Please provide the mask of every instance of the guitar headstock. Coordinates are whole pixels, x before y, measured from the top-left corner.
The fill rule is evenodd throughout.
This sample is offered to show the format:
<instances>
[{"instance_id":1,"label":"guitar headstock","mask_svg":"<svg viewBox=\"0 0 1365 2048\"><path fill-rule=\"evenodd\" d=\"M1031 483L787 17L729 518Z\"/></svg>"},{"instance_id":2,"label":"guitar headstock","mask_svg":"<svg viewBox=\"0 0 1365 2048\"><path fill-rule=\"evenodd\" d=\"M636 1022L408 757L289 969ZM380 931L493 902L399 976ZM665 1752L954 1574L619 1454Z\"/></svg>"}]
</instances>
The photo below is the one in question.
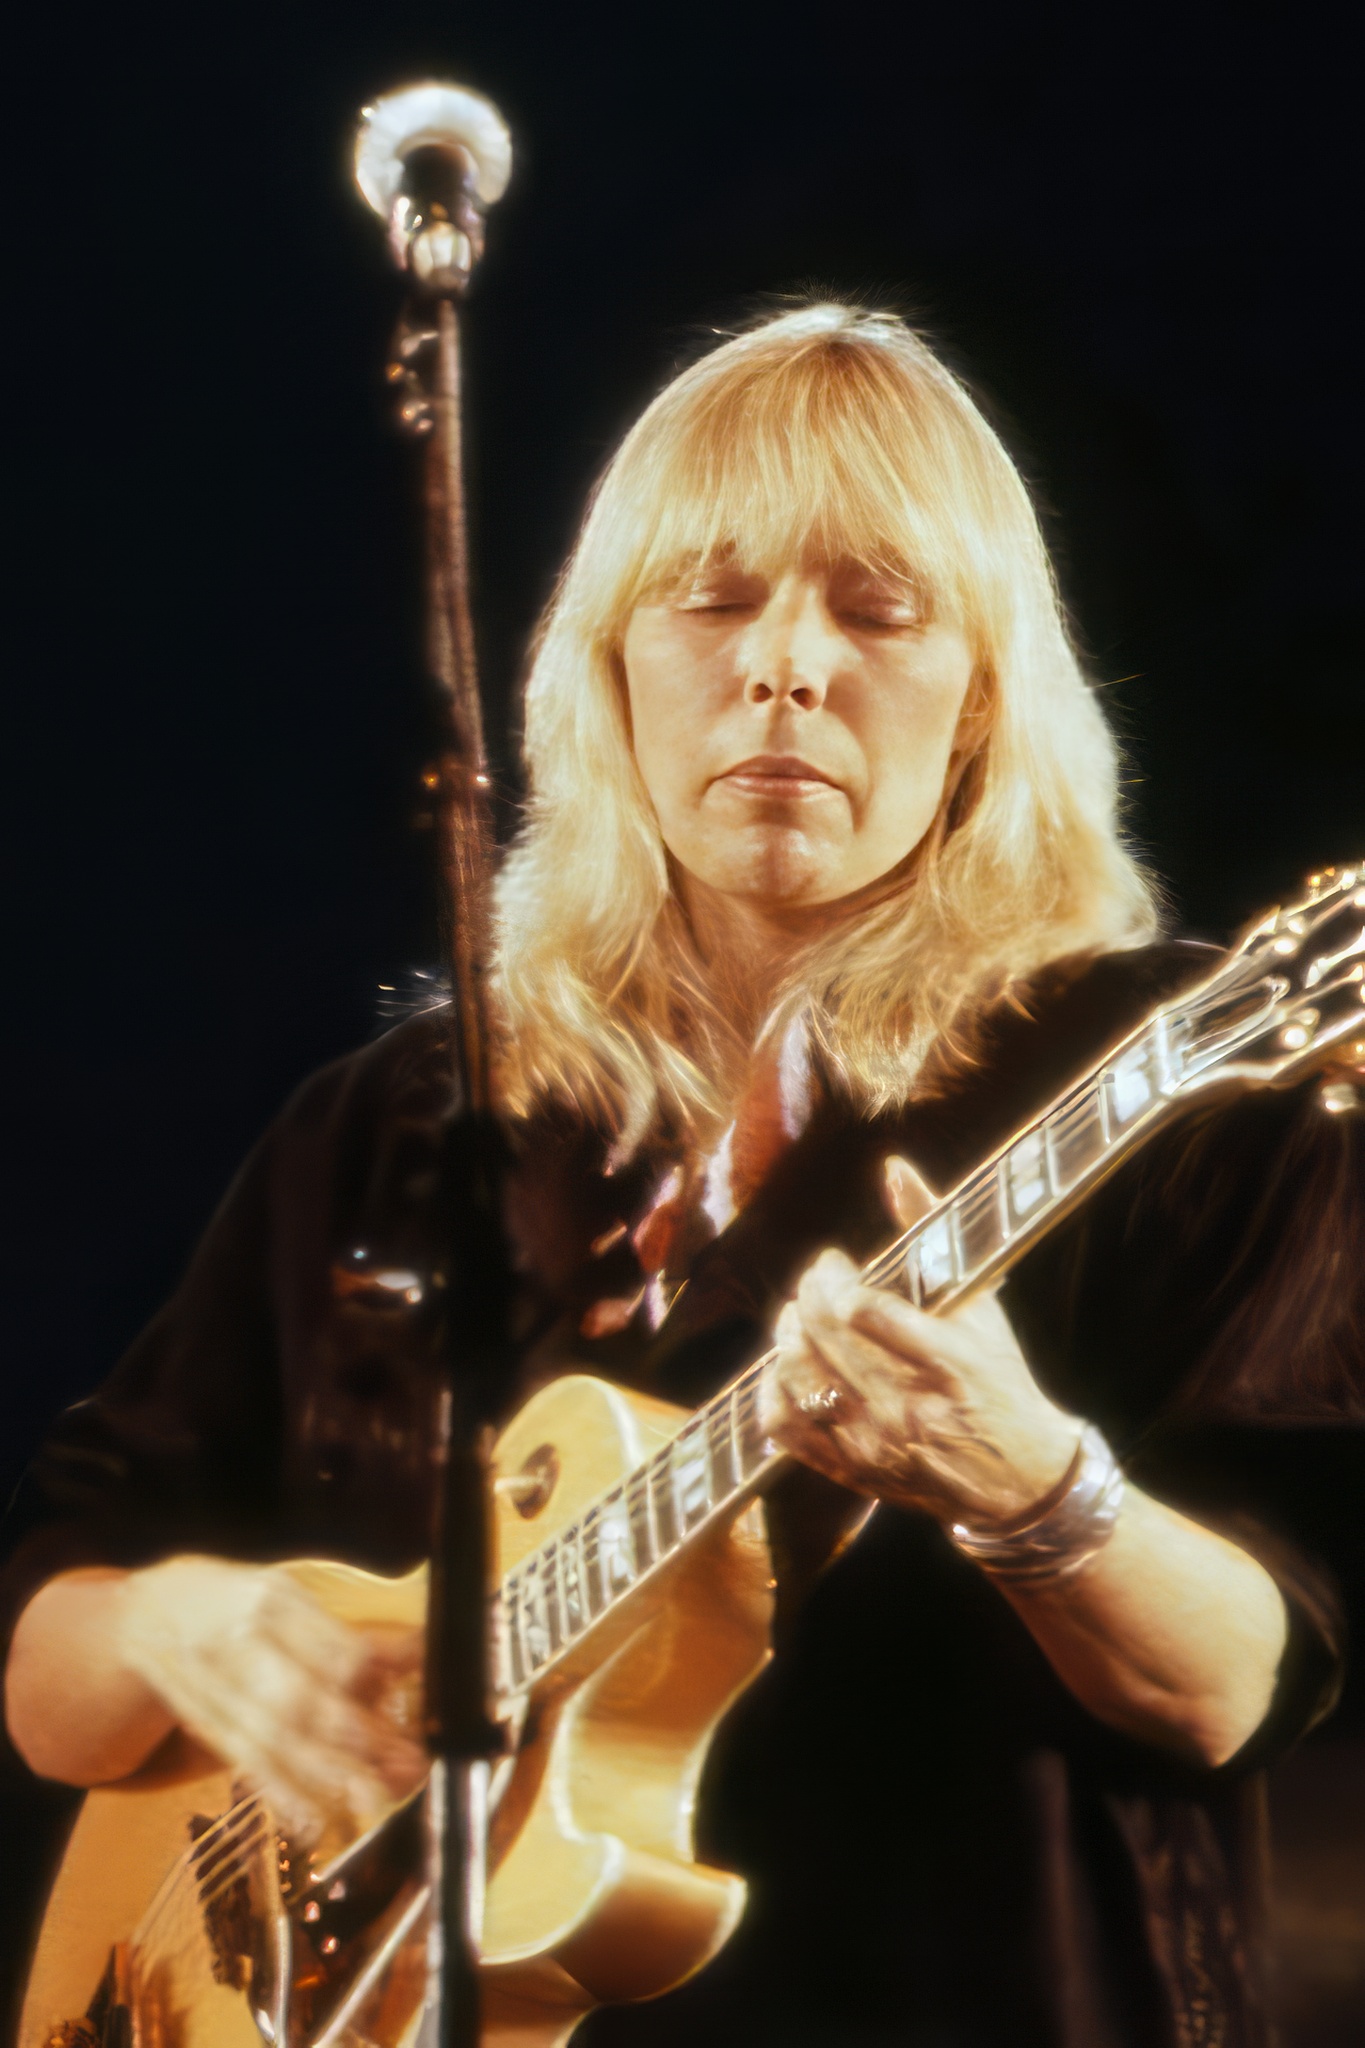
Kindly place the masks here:
<instances>
[{"instance_id":1,"label":"guitar headstock","mask_svg":"<svg viewBox=\"0 0 1365 2048\"><path fill-rule=\"evenodd\" d=\"M1328 869L1309 877L1302 899L1269 912L1247 929L1215 975L1172 1009L1181 1029L1181 1088L1203 1087L1224 1079L1264 1085L1286 1085L1315 1068L1335 1064L1365 1072L1365 863Z\"/></svg>"}]
</instances>

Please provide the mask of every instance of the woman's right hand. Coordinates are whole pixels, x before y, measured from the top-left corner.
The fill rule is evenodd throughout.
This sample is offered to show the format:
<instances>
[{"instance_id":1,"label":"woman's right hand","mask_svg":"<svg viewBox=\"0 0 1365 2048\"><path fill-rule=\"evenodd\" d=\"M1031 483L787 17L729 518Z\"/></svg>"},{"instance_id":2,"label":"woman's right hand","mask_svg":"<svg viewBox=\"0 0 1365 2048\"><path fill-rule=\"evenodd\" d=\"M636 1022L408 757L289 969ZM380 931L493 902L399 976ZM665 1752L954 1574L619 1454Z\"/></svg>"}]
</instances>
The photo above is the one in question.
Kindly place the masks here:
<instances>
[{"instance_id":1,"label":"woman's right hand","mask_svg":"<svg viewBox=\"0 0 1365 2048\"><path fill-rule=\"evenodd\" d=\"M422 1657L420 1635L384 1644L335 1620L279 1566L256 1567L191 1554L128 1573L69 1574L41 1589L19 1621L8 1673L9 1721L17 1745L40 1773L89 1783L136 1767L139 1719L153 1745L173 1719L262 1791L283 1829L303 1841L314 1839L329 1818L363 1830L422 1779L427 1757L397 1702L414 1696ZM81 1757L79 1712L85 1694L89 1755ZM42 1710L64 1693L61 1730ZM121 1705L126 1726L121 1739L110 1718ZM99 1769L100 1740L114 1769Z\"/></svg>"}]
</instances>

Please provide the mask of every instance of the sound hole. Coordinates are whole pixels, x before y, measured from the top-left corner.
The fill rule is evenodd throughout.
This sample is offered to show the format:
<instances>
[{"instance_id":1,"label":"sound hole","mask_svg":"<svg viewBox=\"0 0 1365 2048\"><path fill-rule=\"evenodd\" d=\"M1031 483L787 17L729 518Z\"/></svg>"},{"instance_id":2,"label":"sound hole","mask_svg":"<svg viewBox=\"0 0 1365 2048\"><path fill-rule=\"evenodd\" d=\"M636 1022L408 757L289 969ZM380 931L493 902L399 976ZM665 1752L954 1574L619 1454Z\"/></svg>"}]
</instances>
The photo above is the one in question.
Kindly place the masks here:
<instances>
[{"instance_id":1,"label":"sound hole","mask_svg":"<svg viewBox=\"0 0 1365 2048\"><path fill-rule=\"evenodd\" d=\"M552 1445L544 1444L531 1453L524 1462L517 1476L518 1482L513 1497L517 1512L525 1519L531 1519L540 1514L547 1504L557 1484L560 1468L558 1456Z\"/></svg>"}]
</instances>

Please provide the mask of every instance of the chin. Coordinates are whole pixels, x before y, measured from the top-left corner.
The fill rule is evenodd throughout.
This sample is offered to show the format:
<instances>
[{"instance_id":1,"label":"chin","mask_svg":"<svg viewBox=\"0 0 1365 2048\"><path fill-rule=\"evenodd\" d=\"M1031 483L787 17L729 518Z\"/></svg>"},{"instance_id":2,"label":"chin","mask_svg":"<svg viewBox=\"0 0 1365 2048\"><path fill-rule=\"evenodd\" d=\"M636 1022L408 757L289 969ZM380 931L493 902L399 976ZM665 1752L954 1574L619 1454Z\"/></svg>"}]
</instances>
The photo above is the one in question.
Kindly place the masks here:
<instances>
[{"instance_id":1,"label":"chin","mask_svg":"<svg viewBox=\"0 0 1365 2048\"><path fill-rule=\"evenodd\" d=\"M733 856L710 862L704 878L722 893L747 900L757 907L794 910L833 900L843 893L838 876L839 863L802 833L789 832L778 835L764 834L756 846L750 834L746 845L725 850Z\"/></svg>"}]
</instances>

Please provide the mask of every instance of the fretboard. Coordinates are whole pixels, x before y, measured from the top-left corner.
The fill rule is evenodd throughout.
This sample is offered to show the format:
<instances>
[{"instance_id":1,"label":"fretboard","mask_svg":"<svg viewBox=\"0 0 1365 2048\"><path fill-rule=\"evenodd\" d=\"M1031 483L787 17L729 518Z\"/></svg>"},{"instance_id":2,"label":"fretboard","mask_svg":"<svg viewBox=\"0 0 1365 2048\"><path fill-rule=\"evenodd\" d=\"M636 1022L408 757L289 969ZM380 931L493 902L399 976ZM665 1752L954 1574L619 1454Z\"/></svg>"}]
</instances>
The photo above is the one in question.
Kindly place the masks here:
<instances>
[{"instance_id":1,"label":"fretboard","mask_svg":"<svg viewBox=\"0 0 1365 2048\"><path fill-rule=\"evenodd\" d=\"M758 1426L758 1387L766 1359L760 1359L691 1417L675 1438L507 1575L500 1590L510 1681L517 1691L531 1684L603 1618L673 1561L711 1524L734 1514L787 1460ZM865 1282L900 1291L933 1313L1000 1275L1106 1173L1168 1110L1185 1072L1188 1017L1177 1008L1160 1013L966 1178L923 1219L863 1269Z\"/></svg>"}]
</instances>

